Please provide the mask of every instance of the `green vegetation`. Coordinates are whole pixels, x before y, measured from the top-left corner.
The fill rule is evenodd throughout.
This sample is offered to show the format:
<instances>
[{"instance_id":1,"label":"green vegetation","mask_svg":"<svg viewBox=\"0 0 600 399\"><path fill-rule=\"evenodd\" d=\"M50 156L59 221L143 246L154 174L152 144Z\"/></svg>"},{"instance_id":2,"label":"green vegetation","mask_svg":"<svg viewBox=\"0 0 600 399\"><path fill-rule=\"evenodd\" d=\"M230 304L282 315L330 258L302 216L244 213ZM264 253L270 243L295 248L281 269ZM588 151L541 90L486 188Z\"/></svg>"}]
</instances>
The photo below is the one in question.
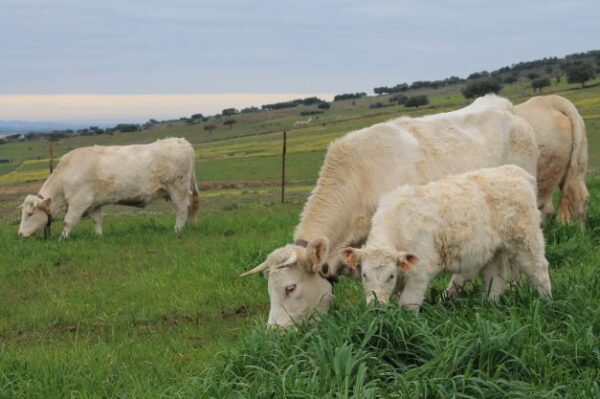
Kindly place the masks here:
<instances>
[{"instance_id":1,"label":"green vegetation","mask_svg":"<svg viewBox=\"0 0 600 399\"><path fill-rule=\"evenodd\" d=\"M545 229L555 299L545 303L523 282L495 304L484 302L480 285L454 302L440 303L438 295L446 280L437 281L419 316L396 307L367 309L360 285L342 278L335 288L334 311L320 320L284 334L264 331L269 304L265 281L260 277L239 278L239 273L260 262L274 248L290 242L301 208L315 181L328 144L345 133L402 115L420 115L456 109L467 104L460 91L465 81L440 84L399 85L376 97L351 92L327 105L315 97L269 105L269 111L252 107L217 118L198 114L175 121L149 121L140 131L136 125L122 127L132 132L97 133L61 138L51 144L56 157L80 146L143 143L164 137L183 136L195 145L197 178L213 189L202 191L199 225L173 234L174 216L167 203L158 201L143 211L114 206L106 209L104 237L95 237L88 219L75 228L70 240L59 243L60 217L53 228L53 238L21 240L16 236L19 215L16 208L25 192L35 192L48 173L48 140L13 142L0 146L0 159L12 160L0 166L0 397L164 397L269 398L273 397L556 398L600 398L600 251L600 177L594 172L590 178L591 199L587 230L547 223ZM554 78L564 69L550 59L518 64L500 73L504 86L499 93L518 103L534 94L531 81L522 79L528 73L554 77L544 92L561 94L574 102L587 124L591 169L600 167L600 79L586 82L586 88ZM282 131L287 131L287 203L279 204L279 188ZM427 96L429 104L408 110L403 104L414 96ZM295 127L303 112L313 117L310 126ZM486 78L492 74L479 72L470 80ZM235 188L223 189L218 183L228 183Z\"/></svg>"},{"instance_id":2,"label":"green vegetation","mask_svg":"<svg viewBox=\"0 0 600 399\"><path fill-rule=\"evenodd\" d=\"M394 307L386 309L366 309L360 286L345 280L335 287L335 311L321 321L286 334L265 334L264 323L269 308L265 282L261 277L239 278L239 273L262 260L270 250L289 241L307 190L293 191L291 204L279 206L274 191L206 195L199 225L176 235L172 233L173 217L156 209L123 217L108 214L104 237L96 238L88 221L75 228L71 241L56 242L60 222L51 241L17 239L14 222L0 225L0 250L4 254L0 269L0 290L4 295L0 307L0 395L6 397L100 396L171 397L407 397L438 398L460 394L471 398L533 397L568 398L597 397L600 362L600 283L598 241L600 226L600 179L590 181L592 198L587 232L580 232L576 226L546 225L547 249L554 289L554 300L544 304L525 283L506 295L497 305L482 301L481 287L451 303L438 303L437 294L445 283L439 280L419 316Z\"/></svg>"}]
</instances>

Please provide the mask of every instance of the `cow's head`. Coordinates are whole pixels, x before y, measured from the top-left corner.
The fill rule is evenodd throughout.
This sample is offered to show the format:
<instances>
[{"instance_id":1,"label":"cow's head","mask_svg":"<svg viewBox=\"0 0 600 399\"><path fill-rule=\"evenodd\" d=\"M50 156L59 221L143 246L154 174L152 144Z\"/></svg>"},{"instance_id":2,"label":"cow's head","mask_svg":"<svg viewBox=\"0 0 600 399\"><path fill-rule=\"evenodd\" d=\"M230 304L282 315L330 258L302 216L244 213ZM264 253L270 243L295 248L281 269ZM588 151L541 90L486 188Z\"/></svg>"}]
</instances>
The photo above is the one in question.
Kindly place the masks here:
<instances>
[{"instance_id":1,"label":"cow's head","mask_svg":"<svg viewBox=\"0 0 600 399\"><path fill-rule=\"evenodd\" d=\"M18 235L24 237L28 237L32 235L37 231L48 225L49 220L51 199L49 198L42 198L41 196L31 195L27 195L21 207L21 221L18 232Z\"/></svg>"},{"instance_id":2,"label":"cow's head","mask_svg":"<svg viewBox=\"0 0 600 399\"><path fill-rule=\"evenodd\" d=\"M244 276L260 272L264 272L268 280L268 290L271 304L268 322L268 327L287 327L299 322L316 311L323 313L327 312L331 304L332 290L332 284L320 274L328 249L328 241L324 238L319 238L304 245L289 244L272 252L263 263L242 275Z\"/></svg>"},{"instance_id":3,"label":"cow's head","mask_svg":"<svg viewBox=\"0 0 600 399\"><path fill-rule=\"evenodd\" d=\"M387 304L389 301L397 286L402 286L403 274L412 268L418 259L415 255L386 248L375 248L363 247L362 249L350 248L343 249L340 254L348 268L353 269L360 267L362 274L362 281L367 303L371 303L376 298L381 303Z\"/></svg>"}]
</instances>

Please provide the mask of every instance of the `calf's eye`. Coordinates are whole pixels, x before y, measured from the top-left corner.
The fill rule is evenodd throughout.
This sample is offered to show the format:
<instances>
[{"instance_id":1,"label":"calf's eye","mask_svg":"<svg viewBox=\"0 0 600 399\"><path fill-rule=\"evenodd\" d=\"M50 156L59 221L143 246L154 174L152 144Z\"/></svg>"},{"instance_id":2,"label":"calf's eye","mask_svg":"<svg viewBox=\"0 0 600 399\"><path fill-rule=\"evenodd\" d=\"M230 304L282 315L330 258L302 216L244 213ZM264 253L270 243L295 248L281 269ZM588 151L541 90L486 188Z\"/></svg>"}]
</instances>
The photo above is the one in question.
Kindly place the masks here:
<instances>
[{"instance_id":1,"label":"calf's eye","mask_svg":"<svg viewBox=\"0 0 600 399\"><path fill-rule=\"evenodd\" d=\"M285 289L286 296L288 296L295 290L296 286L296 284L290 284L286 286Z\"/></svg>"},{"instance_id":2,"label":"calf's eye","mask_svg":"<svg viewBox=\"0 0 600 399\"><path fill-rule=\"evenodd\" d=\"M394 275L392 274L388 277L388 281L392 280L394 277Z\"/></svg>"}]
</instances>

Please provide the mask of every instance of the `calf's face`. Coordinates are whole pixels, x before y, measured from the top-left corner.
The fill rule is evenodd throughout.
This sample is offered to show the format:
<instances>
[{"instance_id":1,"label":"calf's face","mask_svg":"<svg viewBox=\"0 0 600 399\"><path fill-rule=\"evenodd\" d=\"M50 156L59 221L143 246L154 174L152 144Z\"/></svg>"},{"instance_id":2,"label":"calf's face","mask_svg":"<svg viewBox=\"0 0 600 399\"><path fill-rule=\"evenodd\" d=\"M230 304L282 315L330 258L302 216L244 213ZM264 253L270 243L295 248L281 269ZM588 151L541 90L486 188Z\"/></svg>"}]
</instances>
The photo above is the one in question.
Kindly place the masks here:
<instances>
[{"instance_id":1,"label":"calf's face","mask_svg":"<svg viewBox=\"0 0 600 399\"><path fill-rule=\"evenodd\" d=\"M24 237L28 237L34 234L38 230L45 227L48 222L48 215L50 212L50 198L42 199L33 195L28 195L21 206L21 221L18 232L18 235Z\"/></svg>"},{"instance_id":2,"label":"calf's face","mask_svg":"<svg viewBox=\"0 0 600 399\"><path fill-rule=\"evenodd\" d=\"M268 279L268 289L270 300L270 309L268 321L268 327L288 327L297 323L316 312L324 313L328 311L331 303L332 293L332 286L325 278L320 275L319 271L327 253L328 244L326 239L318 239L308 243L306 248L291 244L273 251L267 258L265 262L242 275L243 276L263 271Z\"/></svg>"},{"instance_id":3,"label":"calf's face","mask_svg":"<svg viewBox=\"0 0 600 399\"><path fill-rule=\"evenodd\" d=\"M412 267L417 260L417 256L404 252L400 252L385 248L371 248L367 247L362 249L350 248L343 249L340 254L346 266L352 269L356 269L360 267L361 273L361 277L367 303L371 303L376 299L381 303L385 304L389 303L391 296L402 283L404 276L404 272Z\"/></svg>"}]
</instances>

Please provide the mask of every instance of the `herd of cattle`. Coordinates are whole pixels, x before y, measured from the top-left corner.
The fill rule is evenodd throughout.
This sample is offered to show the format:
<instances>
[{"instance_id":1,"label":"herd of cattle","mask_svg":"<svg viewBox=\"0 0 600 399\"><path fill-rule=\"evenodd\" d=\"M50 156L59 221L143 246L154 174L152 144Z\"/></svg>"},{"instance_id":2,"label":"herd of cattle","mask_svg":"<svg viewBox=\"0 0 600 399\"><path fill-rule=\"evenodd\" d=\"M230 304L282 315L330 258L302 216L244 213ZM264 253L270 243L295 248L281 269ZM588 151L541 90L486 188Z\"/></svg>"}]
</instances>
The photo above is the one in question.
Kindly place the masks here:
<instances>
[{"instance_id":1,"label":"herd of cattle","mask_svg":"<svg viewBox=\"0 0 600 399\"><path fill-rule=\"evenodd\" d=\"M453 275L443 297L453 298L474 278L480 276L491 300L497 298L522 272L544 299L552 296L540 219L553 213L552 194L558 186L561 195L557 217L560 221L576 220L584 225L588 193L585 182L587 170L587 140L584 122L572 103L557 95L535 97L515 107L508 99L487 94L461 110L416 118L402 117L350 133L330 144L316 184L305 205L294 234L294 242L272 252L264 262L242 276L264 272L271 302L268 325L286 327L298 322L315 312L328 312L332 297L332 281L344 275L362 282L367 299L387 303L395 293L401 306L418 309L432 280L444 271ZM199 206L192 145L183 139L172 138L146 145L85 147L65 154L37 195L29 195L24 199L19 235L27 238L44 227L49 228L53 215L66 210L61 238L67 238L74 225L86 214L93 221L96 233L101 234L101 206L108 204L143 206L157 197L171 200L176 210L175 230L180 230L187 221L193 222Z\"/></svg>"}]
</instances>

